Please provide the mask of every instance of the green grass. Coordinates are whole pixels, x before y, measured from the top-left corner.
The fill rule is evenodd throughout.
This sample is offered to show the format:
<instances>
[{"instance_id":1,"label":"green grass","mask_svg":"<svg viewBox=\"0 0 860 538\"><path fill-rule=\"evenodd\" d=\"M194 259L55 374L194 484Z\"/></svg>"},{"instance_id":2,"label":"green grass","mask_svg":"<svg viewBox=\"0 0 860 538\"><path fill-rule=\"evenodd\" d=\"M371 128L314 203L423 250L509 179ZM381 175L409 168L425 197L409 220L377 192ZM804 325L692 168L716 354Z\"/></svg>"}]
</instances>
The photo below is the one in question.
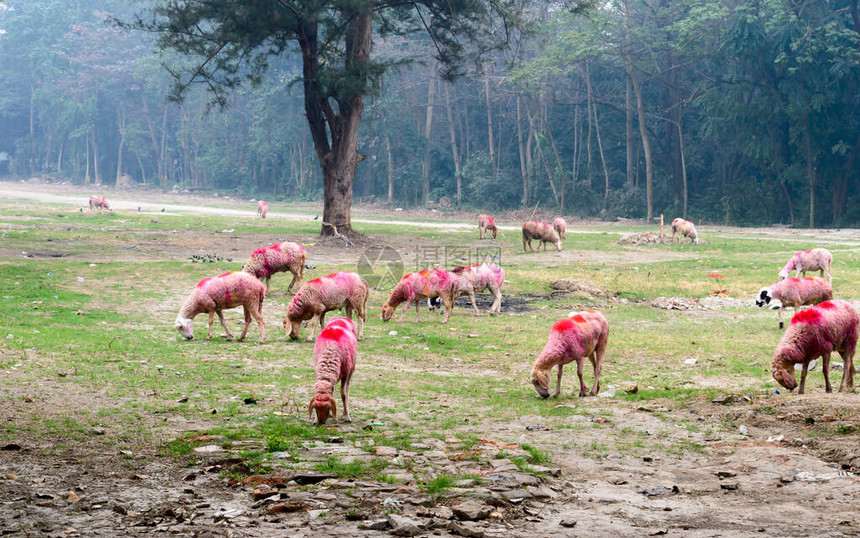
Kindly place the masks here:
<instances>
[{"instance_id":1,"label":"green grass","mask_svg":"<svg viewBox=\"0 0 860 538\"><path fill-rule=\"evenodd\" d=\"M314 386L313 345L287 340L280 325L289 298L284 289L290 278L276 275L264 311L270 337L260 346L254 326L245 343L226 342L216 321L211 340L180 341L171 324L182 302L197 280L240 267L252 248L286 238L315 244L319 224L313 221L171 214L94 214L58 205L24 209L13 204L0 208L0 320L0 405L33 415L26 421L7 421L0 429L0 443L21 436L49 436L64 447L91 440L90 427L106 428L105 442L159 446L163 455L191 459L201 433L220 437L231 443L255 443L246 458L261 469L273 451L299 455L306 445L339 434L345 442L410 450L413 443L456 436L461 440L458 451L469 452L485 437L509 443L521 434L499 427L527 420L550 428L553 440L530 441L517 461L522 467L547 464L560 449L600 460L615 451L638 454L647 449L673 453L701 450L695 442L671 436L707 426L654 413L656 423L679 423L666 434L643 435L644 426L616 419L615 412L641 406L687 409L722 394L755 394L762 412L773 413L770 357L780 336L774 312L745 307L703 312L668 311L651 307L648 300L662 296L701 298L720 288L732 297L750 300L761 286L774 282L781 266L794 251L823 244L835 253L834 285L840 298L860 297L860 255L850 243L802 241L788 234L702 230L703 245L625 247L616 242L621 233L643 231L645 227L595 224L573 229L562 253L523 253L518 231L505 230L497 243L506 273L505 296L526 308L518 312L503 306L504 316L474 316L461 298L447 326L422 306L422 323L415 323L414 307L401 323L380 321L378 314L387 293L374 290L351 393L353 424L322 428L309 424L306 407ZM610 319L611 332L600 391L615 390L615 397L579 399L575 365L565 367L561 397L547 402L537 397L528 376L555 320L583 308L598 308ZM481 247L474 230L394 226L384 221L401 218L389 214L371 218L381 223L355 225L360 230L401 250L408 267L428 248ZM358 253L321 245L309 247L310 278L351 266ZM550 281L569 276L588 280L627 301L550 294ZM341 477L366 476L388 483L394 478L373 464L332 459L319 464ZM188 261L191 253L226 253L224 262L201 264ZM234 333L241 323L241 310L225 313ZM208 242L197 250L182 246L194 237ZM27 397L44 404L38 414L28 411ZM447 478L441 477L428 490L444 491ZM197 317L195 330L205 332L205 318ZM592 384L591 366L586 365L586 384ZM294 212L303 216L314 213L300 206ZM243 404L251 396L258 405Z\"/></svg>"}]
</instances>

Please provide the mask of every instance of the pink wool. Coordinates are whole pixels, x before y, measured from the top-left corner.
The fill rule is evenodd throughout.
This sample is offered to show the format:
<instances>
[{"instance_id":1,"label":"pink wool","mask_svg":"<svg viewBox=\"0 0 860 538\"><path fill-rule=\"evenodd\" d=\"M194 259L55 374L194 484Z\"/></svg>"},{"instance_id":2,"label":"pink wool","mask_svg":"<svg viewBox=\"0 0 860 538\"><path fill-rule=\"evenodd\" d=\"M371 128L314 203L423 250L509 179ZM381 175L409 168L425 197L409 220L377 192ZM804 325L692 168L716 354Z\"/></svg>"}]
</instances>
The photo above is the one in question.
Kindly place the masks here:
<instances>
[{"instance_id":1,"label":"pink wool","mask_svg":"<svg viewBox=\"0 0 860 538\"><path fill-rule=\"evenodd\" d=\"M504 280L504 271L499 265L487 263L456 267L451 271L457 278L455 297L466 295L470 298L475 315L479 314L475 301L475 293L488 289L494 298L494 302L489 311L490 314L500 314L501 290Z\"/></svg>"},{"instance_id":2,"label":"pink wool","mask_svg":"<svg viewBox=\"0 0 860 538\"><path fill-rule=\"evenodd\" d=\"M333 318L326 323L326 328L331 327L340 327L350 331L357 336L357 329L355 323L351 319L343 317L337 317Z\"/></svg>"},{"instance_id":3,"label":"pink wool","mask_svg":"<svg viewBox=\"0 0 860 538\"><path fill-rule=\"evenodd\" d=\"M559 234L560 239L564 240L566 231L566 222L564 218L560 217L556 217L553 222L553 226L554 230Z\"/></svg>"},{"instance_id":4,"label":"pink wool","mask_svg":"<svg viewBox=\"0 0 860 538\"><path fill-rule=\"evenodd\" d=\"M551 243L555 245L558 251L561 251L562 244L559 235L550 223L531 221L526 221L522 227L523 249L525 252L527 244L529 250L534 251L532 247L532 240L539 240L541 245L546 249L546 243Z\"/></svg>"},{"instance_id":5,"label":"pink wool","mask_svg":"<svg viewBox=\"0 0 860 538\"><path fill-rule=\"evenodd\" d=\"M301 283L306 262L306 252L303 246L296 243L285 241L255 250L244 266L243 270L261 279L265 278L266 288L268 294L271 276L280 272L290 272L294 275L288 287L288 292L292 292L294 284Z\"/></svg>"},{"instance_id":6,"label":"pink wool","mask_svg":"<svg viewBox=\"0 0 860 538\"><path fill-rule=\"evenodd\" d=\"M252 318L257 321L261 333L260 342L265 342L265 329L261 313L266 291L261 282L246 272L231 272L215 277L208 277L198 283L181 308L174 325L182 336L188 340L193 339L193 318L200 313L209 313L207 339L211 338L213 321L216 313L225 331L228 339L232 339L232 334L226 326L222 310L242 306L244 310L245 325L238 341L242 341L245 337Z\"/></svg>"},{"instance_id":7,"label":"pink wool","mask_svg":"<svg viewBox=\"0 0 860 538\"><path fill-rule=\"evenodd\" d=\"M498 230L495 224L495 221L493 216L485 214L480 214L478 218L479 234L480 239L485 239L486 231L490 231L493 239L496 239Z\"/></svg>"},{"instance_id":8,"label":"pink wool","mask_svg":"<svg viewBox=\"0 0 860 538\"><path fill-rule=\"evenodd\" d=\"M803 395L808 366L812 360L822 357L822 370L825 380L826 392L830 393L832 389L829 377L830 354L836 350L844 360L843 374L840 386L840 392L853 387L853 379L855 371L853 359L858 337L858 326L860 315L850 302L842 300L824 301L818 305L798 313L794 316L775 350L771 369L773 378L782 386L790 390L798 387L794 371L794 364L803 364L798 392Z\"/></svg>"},{"instance_id":9,"label":"pink wool","mask_svg":"<svg viewBox=\"0 0 860 538\"><path fill-rule=\"evenodd\" d=\"M392 291L388 299L382 308L382 321L388 321L393 315L396 309L401 303L405 303L399 322L403 321L404 316L410 305L414 300L416 307L416 321L420 321L419 305L421 300L431 298L440 297L445 305L445 312L442 323L447 323L453 306L455 289L457 282L456 277L447 271L434 269L406 274Z\"/></svg>"},{"instance_id":10,"label":"pink wool","mask_svg":"<svg viewBox=\"0 0 860 538\"><path fill-rule=\"evenodd\" d=\"M110 211L110 207L109 203L104 196L90 196L89 201L90 210L101 209Z\"/></svg>"},{"instance_id":11,"label":"pink wool","mask_svg":"<svg viewBox=\"0 0 860 538\"><path fill-rule=\"evenodd\" d=\"M556 391L551 396L556 398L560 393L563 365L576 361L580 386L580 398L589 395L594 396L599 392L602 363L609 336L609 324L605 317L597 311L587 310L556 322L551 331L548 341L534 365L531 375L531 380L540 396L544 398L550 397L550 374L553 367L558 366ZM583 379L585 357L588 357L594 369L594 384L590 392Z\"/></svg>"},{"instance_id":12,"label":"pink wool","mask_svg":"<svg viewBox=\"0 0 860 538\"><path fill-rule=\"evenodd\" d=\"M257 211L258 217L265 219L267 214L268 208L268 207L267 203L261 200L258 203Z\"/></svg>"},{"instance_id":13,"label":"pink wool","mask_svg":"<svg viewBox=\"0 0 860 538\"><path fill-rule=\"evenodd\" d=\"M298 339L303 320L310 320L311 333L307 340L313 340L317 325L322 329L326 312L344 307L346 316L351 319L353 310L356 311L358 323L357 337L361 338L366 317L366 307L369 294L369 287L366 281L354 272L341 272L311 280L302 285L289 304L283 324L291 339Z\"/></svg>"},{"instance_id":14,"label":"pink wool","mask_svg":"<svg viewBox=\"0 0 860 538\"><path fill-rule=\"evenodd\" d=\"M316 373L315 395L311 400L309 406L309 417L312 422L315 410L317 417L317 423L323 425L327 422L329 414L337 421L337 408L332 393L336 382L341 382L341 395L344 420L349 423L349 389L350 381L355 369L357 354L357 340L354 333L339 322L331 323L320 332L314 347L314 353ZM352 322L343 318L335 318L342 321Z\"/></svg>"},{"instance_id":15,"label":"pink wool","mask_svg":"<svg viewBox=\"0 0 860 538\"><path fill-rule=\"evenodd\" d=\"M672 223L672 242L674 242L677 234L679 244L682 236L690 239L690 241L699 244L699 241L695 226L692 222L681 218L675 218Z\"/></svg>"},{"instance_id":16,"label":"pink wool","mask_svg":"<svg viewBox=\"0 0 860 538\"><path fill-rule=\"evenodd\" d=\"M809 271L819 271L822 278L826 274L830 283L832 284L832 255L827 249L821 248L816 248L809 250L798 252L792 256L780 272L779 276L781 280L786 279L790 274L792 270L796 270L796 276L805 275Z\"/></svg>"}]
</instances>

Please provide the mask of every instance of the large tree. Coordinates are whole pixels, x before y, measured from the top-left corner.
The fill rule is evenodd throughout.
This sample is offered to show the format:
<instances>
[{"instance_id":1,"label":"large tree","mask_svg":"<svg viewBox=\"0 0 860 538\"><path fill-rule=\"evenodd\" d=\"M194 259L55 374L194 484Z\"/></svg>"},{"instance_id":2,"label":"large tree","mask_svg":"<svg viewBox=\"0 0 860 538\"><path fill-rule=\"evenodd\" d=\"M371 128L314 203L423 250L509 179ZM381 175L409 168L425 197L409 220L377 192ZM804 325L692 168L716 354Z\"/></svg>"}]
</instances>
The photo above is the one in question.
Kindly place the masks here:
<instances>
[{"instance_id":1,"label":"large tree","mask_svg":"<svg viewBox=\"0 0 860 538\"><path fill-rule=\"evenodd\" d=\"M357 149L359 125L364 108L364 99L376 86L385 70L395 63L377 61L370 56L373 36L407 35L424 32L432 39L443 77L450 79L461 73L471 57L507 44L520 21L520 0L244 0L157 0L156 6L136 19L130 27L159 32L159 45L197 58L189 70L173 70L177 82L173 96L180 100L192 83L204 83L218 104L226 104L229 91L244 82L258 82L268 66L269 57L296 52L302 57L305 114L324 180L324 205L322 235L351 232L350 210L356 165L364 158Z\"/></svg>"}]
</instances>

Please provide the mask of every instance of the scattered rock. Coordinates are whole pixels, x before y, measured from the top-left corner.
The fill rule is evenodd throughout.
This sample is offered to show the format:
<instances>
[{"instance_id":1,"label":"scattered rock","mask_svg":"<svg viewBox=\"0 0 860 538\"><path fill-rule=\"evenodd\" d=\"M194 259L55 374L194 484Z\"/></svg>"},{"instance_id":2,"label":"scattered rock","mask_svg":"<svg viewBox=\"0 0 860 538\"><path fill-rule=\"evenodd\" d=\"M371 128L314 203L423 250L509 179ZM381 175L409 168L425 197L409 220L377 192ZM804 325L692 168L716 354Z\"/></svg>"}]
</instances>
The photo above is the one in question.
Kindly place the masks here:
<instances>
[{"instance_id":1,"label":"scattered rock","mask_svg":"<svg viewBox=\"0 0 860 538\"><path fill-rule=\"evenodd\" d=\"M739 487L739 483L736 481L727 481L722 483L721 482L720 487L725 490L737 490Z\"/></svg>"},{"instance_id":2,"label":"scattered rock","mask_svg":"<svg viewBox=\"0 0 860 538\"><path fill-rule=\"evenodd\" d=\"M379 520L375 520L370 522L364 523L359 524L359 529L366 530L384 530L388 529L390 525L388 519L381 519Z\"/></svg>"},{"instance_id":3,"label":"scattered rock","mask_svg":"<svg viewBox=\"0 0 860 538\"><path fill-rule=\"evenodd\" d=\"M388 514L387 521L391 528L390 533L396 536L406 536L408 537L415 536L421 533L421 529L418 522L410 518L394 514Z\"/></svg>"},{"instance_id":4,"label":"scattered rock","mask_svg":"<svg viewBox=\"0 0 860 538\"><path fill-rule=\"evenodd\" d=\"M566 518L567 519L562 519L559 523L560 526L568 528L572 528L576 526L577 524L577 520Z\"/></svg>"},{"instance_id":5,"label":"scattered rock","mask_svg":"<svg viewBox=\"0 0 860 538\"><path fill-rule=\"evenodd\" d=\"M680 491L677 485L673 485L671 488L661 485L654 488L647 489L643 488L637 490L637 493L641 493L649 497L654 496L664 496L673 495L679 493Z\"/></svg>"},{"instance_id":6,"label":"scattered rock","mask_svg":"<svg viewBox=\"0 0 860 538\"><path fill-rule=\"evenodd\" d=\"M489 506L479 501L468 499L453 506L452 509L454 515L461 520L472 521L483 519L489 516L493 509Z\"/></svg>"},{"instance_id":7,"label":"scattered rock","mask_svg":"<svg viewBox=\"0 0 860 538\"><path fill-rule=\"evenodd\" d=\"M451 521L448 524L446 528L450 533L469 538L484 538L485 532L473 523Z\"/></svg>"}]
</instances>

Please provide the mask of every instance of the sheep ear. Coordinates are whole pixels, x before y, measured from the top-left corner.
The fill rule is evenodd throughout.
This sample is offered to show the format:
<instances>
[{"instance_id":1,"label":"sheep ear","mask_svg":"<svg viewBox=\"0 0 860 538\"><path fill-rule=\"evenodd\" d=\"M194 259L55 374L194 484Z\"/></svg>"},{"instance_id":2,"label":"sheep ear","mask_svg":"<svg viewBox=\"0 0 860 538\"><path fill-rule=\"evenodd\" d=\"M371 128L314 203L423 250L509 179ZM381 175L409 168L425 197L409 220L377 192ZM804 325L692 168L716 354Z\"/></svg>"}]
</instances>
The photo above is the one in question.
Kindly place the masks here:
<instances>
[{"instance_id":1,"label":"sheep ear","mask_svg":"<svg viewBox=\"0 0 860 538\"><path fill-rule=\"evenodd\" d=\"M332 416L336 421L337 419L337 408L335 399L332 396L331 401L332 412Z\"/></svg>"}]
</instances>

